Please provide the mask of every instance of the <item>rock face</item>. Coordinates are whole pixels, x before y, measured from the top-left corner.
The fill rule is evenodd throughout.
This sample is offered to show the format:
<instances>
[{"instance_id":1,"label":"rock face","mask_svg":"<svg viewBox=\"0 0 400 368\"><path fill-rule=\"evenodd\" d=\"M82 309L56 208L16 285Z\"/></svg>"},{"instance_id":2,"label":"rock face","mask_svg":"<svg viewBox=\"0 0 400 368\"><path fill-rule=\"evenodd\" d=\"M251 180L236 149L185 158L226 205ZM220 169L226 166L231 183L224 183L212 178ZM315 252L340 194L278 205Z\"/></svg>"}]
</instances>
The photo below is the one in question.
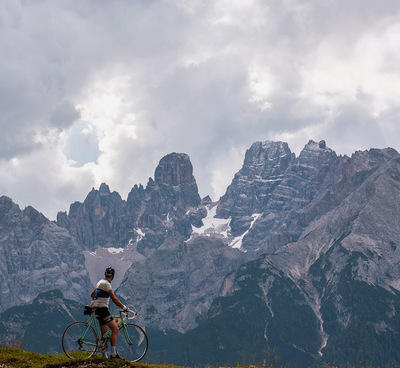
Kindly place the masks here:
<instances>
[{"instance_id":1,"label":"rock face","mask_svg":"<svg viewBox=\"0 0 400 368\"><path fill-rule=\"evenodd\" d=\"M241 198L231 209L232 213L231 227L233 232L246 233L242 243L244 250L272 253L282 245L298 240L304 229L311 221L339 205L352 192L375 170L385 162L399 154L394 149L374 150L362 152L357 152L351 157L338 157L334 151L326 146L325 141L315 142L310 140L298 157L294 159L286 147L283 155L279 150L271 151L271 143L267 141L267 147L262 150L268 159L273 162L285 157L285 165L273 165L274 169L279 169L279 180L275 174L272 175L273 187L268 180L264 169L265 165L253 165L254 159L245 160L243 167L235 177L225 195L221 199L217 212L222 217L227 217L226 203L234 203L228 198ZM257 206L247 204L252 193L262 192L262 187L267 188L263 201L257 198L256 203L264 203ZM255 147L262 147L261 143L253 145L246 155L250 157L263 157L259 154L254 156ZM264 177L264 183L253 179L256 177ZM258 214L257 221L253 222L254 214ZM278 147L285 147L281 142ZM253 173L250 175L242 175L249 172ZM258 167L258 171L253 168Z\"/></svg>"},{"instance_id":2,"label":"rock face","mask_svg":"<svg viewBox=\"0 0 400 368\"><path fill-rule=\"evenodd\" d=\"M80 248L72 236L64 229L59 227L47 219L40 213L31 207L27 207L23 212L9 197L2 196L0 200L0 260L0 312L12 306L29 303L42 291L56 288L62 290L70 299L79 299L83 293L87 293L89 282L88 274L84 265L84 257Z\"/></svg>"},{"instance_id":3,"label":"rock face","mask_svg":"<svg viewBox=\"0 0 400 368\"><path fill-rule=\"evenodd\" d=\"M170 237L145 261L133 263L117 291L126 300L129 305L134 305L140 310L140 314L144 317L147 325L157 326L161 329L173 329L183 333L195 327L205 317L214 297L218 295L224 277L230 272L237 269L246 258L244 254L238 250L226 247L220 239L198 237L188 244L182 238Z\"/></svg>"},{"instance_id":4,"label":"rock face","mask_svg":"<svg viewBox=\"0 0 400 368\"><path fill-rule=\"evenodd\" d=\"M297 366L332 364L343 366L350 364L398 366L400 355L395 347L400 341L398 327L400 320L400 256L398 246L400 239L399 207L396 199L400 198L400 156L392 149L357 152L350 158L342 157L332 161L329 169L324 165L320 165L326 175L318 175L318 170L302 170L306 177L315 177L309 194L300 193L301 202L296 195L282 205L285 215L279 231L285 230L297 234L294 240L280 245L270 254L270 248L256 260L244 264L225 278L219 298L215 298L203 323L185 335L170 352L179 364L193 356L200 362L216 363L222 361L230 364L252 355L257 362L262 362L274 355L280 364L287 363ZM207 334L210 352L200 354L196 347ZM186 358L178 358L178 351L186 346ZM284 179L280 185L289 188L291 181ZM289 167L287 173L291 175L298 169ZM270 242L273 238L266 232L263 236ZM241 330L239 341L233 330ZM322 153L317 151L312 154L317 157ZM211 327L213 331L212 336L207 332ZM243 345L243 339L252 343ZM275 190L283 191L278 185ZM335 156L329 153L328 159ZM228 326L235 326L231 331Z\"/></svg>"},{"instance_id":5,"label":"rock face","mask_svg":"<svg viewBox=\"0 0 400 368\"><path fill-rule=\"evenodd\" d=\"M191 233L191 222L196 222L195 214L191 213L191 218L185 214L189 211L195 209L200 205L200 199L196 182L193 176L193 167L187 154L173 153L163 157L155 171L155 180L150 178L146 187L135 185L129 194L126 201L122 200L119 194L115 192L111 193L109 187L103 183L98 190L93 189L83 203L75 202L70 208L69 214L61 212L57 217L57 224L68 229L84 249L95 251L98 246L105 247L124 248L137 242L139 238L142 240L137 249L141 253L147 256L159 246L169 236L178 234L187 238ZM145 238L141 234L146 234Z\"/></svg>"},{"instance_id":6,"label":"rock face","mask_svg":"<svg viewBox=\"0 0 400 368\"><path fill-rule=\"evenodd\" d=\"M135 186L128 195L127 204L135 229L140 229L140 234L145 234L137 246L138 251L146 256L150 254L156 249L170 236L176 236L186 238L190 237L192 230L192 223L199 222L197 212L202 209L199 206L201 201L196 182L193 176L193 168L189 158L186 154L179 153L172 153L161 159L159 164L155 171L155 180L150 178L145 190L142 186Z\"/></svg>"},{"instance_id":7,"label":"rock face","mask_svg":"<svg viewBox=\"0 0 400 368\"><path fill-rule=\"evenodd\" d=\"M111 192L108 186L103 183L98 190L92 189L83 203L76 202L70 206L70 210L68 216L64 211L57 214L57 224L62 227L67 228L80 245L86 249L95 250L98 245L105 247L118 247L122 244L126 245L129 241L129 229L127 221L128 213L126 204L117 192Z\"/></svg>"},{"instance_id":8,"label":"rock face","mask_svg":"<svg viewBox=\"0 0 400 368\"><path fill-rule=\"evenodd\" d=\"M155 171L155 182L158 186L158 189L161 193L161 197L165 198L167 202L164 208L164 212L170 210L171 206L178 211L184 211L188 206L195 207L200 204L200 199L196 182L193 173L193 168L188 155L180 153L173 153L163 157ZM160 212L162 213L162 208Z\"/></svg>"},{"instance_id":9,"label":"rock face","mask_svg":"<svg viewBox=\"0 0 400 368\"><path fill-rule=\"evenodd\" d=\"M267 186L269 190L268 198L263 205L255 209L258 213L262 214L249 230L248 226L243 229L249 231L243 241L244 249L262 249L267 252L273 252L281 245L294 240L301 234L300 230L288 231L286 221L295 211L300 211L309 204L324 186L330 171L337 161L337 154L325 145L324 141L317 143L311 140L304 148L298 158L294 158L286 148L284 154L279 151L272 152L276 155L269 159L273 162L283 158L286 165L279 165L279 180L273 175L273 187L267 180ZM255 192L252 188L255 183L251 180L246 180L241 182L241 188L236 191L236 197L247 196L246 191ZM242 169L246 171L246 160Z\"/></svg>"},{"instance_id":10,"label":"rock face","mask_svg":"<svg viewBox=\"0 0 400 368\"><path fill-rule=\"evenodd\" d=\"M244 233L249 228L251 221L251 215L257 213L262 213L267 206L275 189L282 181L290 163L294 160L294 155L290 150L287 143L266 141L268 142L257 142L253 144L246 154L242 169L236 174L231 184L227 189L225 195L221 197L217 210L217 216L224 218L232 218L230 225L232 230L232 234L236 235Z\"/></svg>"}]
</instances>

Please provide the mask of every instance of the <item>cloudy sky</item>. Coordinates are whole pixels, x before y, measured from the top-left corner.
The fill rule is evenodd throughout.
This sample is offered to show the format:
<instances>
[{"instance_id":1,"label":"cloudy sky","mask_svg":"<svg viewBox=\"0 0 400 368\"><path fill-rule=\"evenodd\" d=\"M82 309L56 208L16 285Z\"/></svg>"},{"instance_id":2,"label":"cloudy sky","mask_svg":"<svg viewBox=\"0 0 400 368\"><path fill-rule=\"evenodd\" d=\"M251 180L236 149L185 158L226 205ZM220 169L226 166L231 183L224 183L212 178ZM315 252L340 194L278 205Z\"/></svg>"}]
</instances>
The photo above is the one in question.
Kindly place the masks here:
<instances>
[{"instance_id":1,"label":"cloudy sky","mask_svg":"<svg viewBox=\"0 0 400 368\"><path fill-rule=\"evenodd\" d=\"M216 200L223 194L234 174L241 167L246 149L257 140L284 140L297 155L309 139L326 141L337 153L350 155L357 150L390 147L400 150L400 4L398 0L87 0L1 0L0 7L0 194L9 196L22 208L31 205L53 220L58 212L67 210L73 201L83 201L89 191L105 182L125 199L135 183L146 185L160 159L169 152L184 152L190 155L201 196L209 194Z\"/></svg>"}]
</instances>

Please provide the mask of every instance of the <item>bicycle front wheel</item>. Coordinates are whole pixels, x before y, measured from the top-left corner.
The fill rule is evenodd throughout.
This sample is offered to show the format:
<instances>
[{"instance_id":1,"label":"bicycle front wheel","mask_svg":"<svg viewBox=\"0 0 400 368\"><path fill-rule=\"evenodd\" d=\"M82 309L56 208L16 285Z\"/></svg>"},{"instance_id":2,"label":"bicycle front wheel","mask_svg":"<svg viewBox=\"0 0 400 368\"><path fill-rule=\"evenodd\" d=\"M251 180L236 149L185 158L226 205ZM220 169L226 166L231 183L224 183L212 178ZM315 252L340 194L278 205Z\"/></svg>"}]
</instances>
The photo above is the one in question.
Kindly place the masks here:
<instances>
[{"instance_id":1,"label":"bicycle front wheel","mask_svg":"<svg viewBox=\"0 0 400 368\"><path fill-rule=\"evenodd\" d=\"M62 339L62 346L65 353L70 359L85 359L89 358L93 356L96 350L97 344L97 337L95 332L93 328L84 322L75 322L68 326L64 332Z\"/></svg>"},{"instance_id":2,"label":"bicycle front wheel","mask_svg":"<svg viewBox=\"0 0 400 368\"><path fill-rule=\"evenodd\" d=\"M148 349L148 339L144 329L139 326L135 324L127 324L123 327L121 327L118 337L117 342L117 351L121 358L126 359L133 362L137 362L143 359Z\"/></svg>"}]
</instances>

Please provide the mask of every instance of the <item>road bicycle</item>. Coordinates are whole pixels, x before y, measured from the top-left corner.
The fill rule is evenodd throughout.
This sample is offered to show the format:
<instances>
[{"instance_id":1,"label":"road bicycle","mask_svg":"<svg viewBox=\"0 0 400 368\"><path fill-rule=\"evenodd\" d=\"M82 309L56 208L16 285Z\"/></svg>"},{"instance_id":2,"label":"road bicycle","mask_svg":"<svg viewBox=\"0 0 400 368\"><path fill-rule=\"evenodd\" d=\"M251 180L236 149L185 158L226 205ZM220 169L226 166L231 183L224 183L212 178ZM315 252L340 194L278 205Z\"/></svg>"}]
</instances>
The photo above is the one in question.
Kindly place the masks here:
<instances>
[{"instance_id":1,"label":"road bicycle","mask_svg":"<svg viewBox=\"0 0 400 368\"><path fill-rule=\"evenodd\" d=\"M62 338L62 346L65 353L70 359L86 359L91 357L98 353L102 353L103 347L110 340L111 330L108 330L102 340L100 329L96 320L95 310L91 310L89 307L85 307L85 314L90 314L90 319L86 322L75 322L69 325L64 332ZM118 335L117 344L116 348L118 353L121 358L129 360L133 362L137 362L143 359L147 352L148 348L148 339L145 330L141 327L132 323L126 323L126 321L134 319L138 314L132 310L125 311L119 310L119 316L113 316L117 323L120 331ZM131 312L132 317L128 317Z\"/></svg>"}]
</instances>

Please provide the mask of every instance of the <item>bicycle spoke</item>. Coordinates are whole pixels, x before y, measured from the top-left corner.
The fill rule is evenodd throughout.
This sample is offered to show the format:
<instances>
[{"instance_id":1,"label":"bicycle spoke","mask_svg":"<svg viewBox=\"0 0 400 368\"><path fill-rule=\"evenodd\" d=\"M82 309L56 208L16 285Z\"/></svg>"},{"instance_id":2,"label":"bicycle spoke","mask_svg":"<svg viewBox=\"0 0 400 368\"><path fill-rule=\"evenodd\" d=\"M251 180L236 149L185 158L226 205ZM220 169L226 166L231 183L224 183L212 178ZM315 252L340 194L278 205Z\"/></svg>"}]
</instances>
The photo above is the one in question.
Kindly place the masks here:
<instances>
[{"instance_id":1,"label":"bicycle spoke","mask_svg":"<svg viewBox=\"0 0 400 368\"><path fill-rule=\"evenodd\" d=\"M96 334L92 327L88 327L86 323L82 322L76 322L68 326L63 335L62 339L62 343L63 349L67 356L71 359L83 359L91 357L95 353L97 344L97 339Z\"/></svg>"},{"instance_id":2,"label":"bicycle spoke","mask_svg":"<svg viewBox=\"0 0 400 368\"><path fill-rule=\"evenodd\" d=\"M125 327L120 330L117 341L117 350L119 355L123 358L131 361L136 362L142 359L147 352L148 346L148 341L147 336L145 332L141 327L134 324L126 324Z\"/></svg>"}]
</instances>

